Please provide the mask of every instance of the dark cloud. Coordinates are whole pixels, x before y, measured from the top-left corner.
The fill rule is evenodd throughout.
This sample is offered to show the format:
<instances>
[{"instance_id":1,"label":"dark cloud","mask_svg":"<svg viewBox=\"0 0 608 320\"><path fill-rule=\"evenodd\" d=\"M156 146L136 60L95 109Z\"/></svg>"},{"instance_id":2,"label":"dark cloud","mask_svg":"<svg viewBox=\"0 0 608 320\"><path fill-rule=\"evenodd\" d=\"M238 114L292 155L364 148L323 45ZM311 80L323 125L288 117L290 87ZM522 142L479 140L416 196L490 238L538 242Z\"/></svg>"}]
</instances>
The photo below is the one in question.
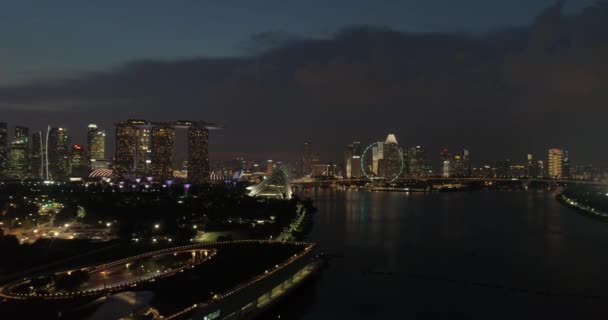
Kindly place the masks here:
<instances>
[{"instance_id":1,"label":"dark cloud","mask_svg":"<svg viewBox=\"0 0 608 320\"><path fill-rule=\"evenodd\" d=\"M480 36L452 34L407 34L384 28L360 26L345 29L328 39L304 39L274 32L252 36L250 55L236 58L205 58L175 61L137 61L107 72L86 74L79 77L0 89L0 109L7 121L39 125L59 119L74 129L83 128L86 122L98 122L110 128L113 121L129 118L164 119L203 119L224 123L227 129L214 135L214 149L219 152L254 152L297 151L303 141L312 140L325 155L338 159L345 145L354 140L371 141L381 139L389 132L395 132L402 144L420 144L428 146L431 158L441 145L456 148L466 146L484 161L502 157L523 158L526 152L535 152L541 158L546 147L557 145L568 147L575 161L603 164L608 160L608 152L599 147L608 98L608 10L606 5L598 5L576 16L562 16L559 4L540 14L534 25L528 28L511 29Z\"/></svg>"}]
</instances>

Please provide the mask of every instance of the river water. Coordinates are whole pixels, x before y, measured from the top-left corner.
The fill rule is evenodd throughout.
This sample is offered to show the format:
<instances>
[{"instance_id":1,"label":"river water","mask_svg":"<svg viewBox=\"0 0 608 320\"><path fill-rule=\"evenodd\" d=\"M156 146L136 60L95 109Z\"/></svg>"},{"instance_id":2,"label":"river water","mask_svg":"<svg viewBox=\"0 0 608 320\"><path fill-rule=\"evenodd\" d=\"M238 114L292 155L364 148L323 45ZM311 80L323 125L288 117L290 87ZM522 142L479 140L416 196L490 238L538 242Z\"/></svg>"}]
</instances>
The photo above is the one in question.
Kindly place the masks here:
<instances>
[{"instance_id":1,"label":"river water","mask_svg":"<svg viewBox=\"0 0 608 320\"><path fill-rule=\"evenodd\" d=\"M400 193L318 189L309 191L318 210L314 219L315 224L309 240L317 242L325 251L335 256L320 276L292 294L272 315L284 319L426 319L448 318L457 319L571 318L585 319L604 318L608 315L608 224L586 217L558 203L552 191L485 191L446 193Z\"/></svg>"}]
</instances>

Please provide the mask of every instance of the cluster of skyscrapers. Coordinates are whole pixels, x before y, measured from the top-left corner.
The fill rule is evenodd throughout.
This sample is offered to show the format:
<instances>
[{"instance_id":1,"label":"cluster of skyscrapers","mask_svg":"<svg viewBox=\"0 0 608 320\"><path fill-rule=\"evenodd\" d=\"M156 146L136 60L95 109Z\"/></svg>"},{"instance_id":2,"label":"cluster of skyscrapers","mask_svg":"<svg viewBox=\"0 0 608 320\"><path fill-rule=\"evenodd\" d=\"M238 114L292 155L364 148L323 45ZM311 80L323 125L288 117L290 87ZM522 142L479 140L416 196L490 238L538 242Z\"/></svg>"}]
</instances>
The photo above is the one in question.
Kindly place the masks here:
<instances>
[{"instance_id":1,"label":"cluster of skyscrapers","mask_svg":"<svg viewBox=\"0 0 608 320\"><path fill-rule=\"evenodd\" d=\"M159 180L170 179L174 177L174 150L176 129L187 129L187 181L194 183L202 183L209 180L210 174L208 147L209 129L215 129L219 126L200 122L185 121L167 122L151 122L143 120L130 120L116 123L116 153L113 167L116 174L123 177L152 177Z\"/></svg>"},{"instance_id":2,"label":"cluster of skyscrapers","mask_svg":"<svg viewBox=\"0 0 608 320\"><path fill-rule=\"evenodd\" d=\"M526 161L514 162L509 159L498 161L493 165L473 166L470 150L463 148L454 154L445 148L440 151L439 165L434 171L427 159L427 152L420 146L413 146L405 148L400 147L394 134L389 134L385 140L363 147L359 141L355 141L347 146L344 152L344 159L341 166L335 166L332 171L315 170L314 168L328 166L320 164L319 155L313 152L311 143L305 143L302 160L302 176L316 177L330 175L347 179L372 178L380 177L389 178L395 177L410 178L438 177L451 178L481 177L486 178L526 178L575 179L593 179L601 174L598 170L590 166L571 167L568 151L562 148L549 148L546 160L537 160L530 154L526 156Z\"/></svg>"},{"instance_id":3,"label":"cluster of skyscrapers","mask_svg":"<svg viewBox=\"0 0 608 320\"><path fill-rule=\"evenodd\" d=\"M92 172L100 170L105 172L100 176L111 176L125 178L153 178L162 181L174 178L175 129L187 129L187 181L193 183L202 183L209 180L210 174L208 148L209 129L219 128L218 126L200 122L185 121L167 122L151 122L143 120L129 120L116 123L116 152L113 159L106 158L106 132L94 124L89 124L87 131L87 145L71 144L71 136L67 128L49 126L46 131L35 132L30 135L29 128L21 126L15 127L14 134L10 141L7 123L0 123L0 177L7 179L23 179L27 178L60 181L87 178Z\"/></svg>"},{"instance_id":4,"label":"cluster of skyscrapers","mask_svg":"<svg viewBox=\"0 0 608 320\"><path fill-rule=\"evenodd\" d=\"M426 153L424 149L420 146L414 146L407 148L400 147L395 134L389 134L385 140L374 143L362 150L361 143L357 141L347 146L344 155L344 164L343 177L347 179L354 179L361 178L365 176L372 177L394 178L397 177L424 177L429 175L429 168L427 164Z\"/></svg>"},{"instance_id":5,"label":"cluster of skyscrapers","mask_svg":"<svg viewBox=\"0 0 608 320\"><path fill-rule=\"evenodd\" d=\"M6 123L0 123L0 176L4 178L23 179L67 180L71 177L85 177L89 171L97 166L107 166L105 147L106 132L93 124L89 125L87 137L87 146L72 144L68 129L60 127L48 127L46 131L38 131L31 134L28 127L20 126L15 127L13 137L9 141L9 131Z\"/></svg>"}]
</instances>

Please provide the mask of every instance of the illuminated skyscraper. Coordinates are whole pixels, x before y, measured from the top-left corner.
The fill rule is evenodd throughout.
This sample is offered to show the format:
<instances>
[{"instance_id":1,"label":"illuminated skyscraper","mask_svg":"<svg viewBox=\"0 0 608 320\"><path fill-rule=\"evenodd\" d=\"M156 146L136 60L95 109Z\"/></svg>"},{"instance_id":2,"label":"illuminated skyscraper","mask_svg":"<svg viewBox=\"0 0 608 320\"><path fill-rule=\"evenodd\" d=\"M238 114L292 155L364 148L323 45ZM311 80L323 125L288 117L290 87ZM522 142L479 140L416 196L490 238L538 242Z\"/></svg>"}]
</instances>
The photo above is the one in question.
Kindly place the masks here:
<instances>
[{"instance_id":1,"label":"illuminated skyscraper","mask_svg":"<svg viewBox=\"0 0 608 320\"><path fill-rule=\"evenodd\" d=\"M203 183L208 181L210 177L210 168L208 150L208 140L209 134L208 129L204 128L192 127L188 129L188 181L191 183L198 184Z\"/></svg>"},{"instance_id":2,"label":"illuminated skyscraper","mask_svg":"<svg viewBox=\"0 0 608 320\"><path fill-rule=\"evenodd\" d=\"M381 175L381 170L384 171L381 164L382 164L384 155L384 142L380 142L373 145L372 150L372 170L374 174L378 176Z\"/></svg>"},{"instance_id":3,"label":"illuminated skyscraper","mask_svg":"<svg viewBox=\"0 0 608 320\"><path fill-rule=\"evenodd\" d=\"M87 159L87 152L85 147L81 145L73 145L71 149L70 162L70 177L84 177L88 176L89 172L89 165Z\"/></svg>"},{"instance_id":4,"label":"illuminated skyscraper","mask_svg":"<svg viewBox=\"0 0 608 320\"><path fill-rule=\"evenodd\" d=\"M128 121L124 122L116 123L116 150L114 162L114 169L118 175L124 175L130 173L135 169L135 165L137 142L137 135L138 127Z\"/></svg>"},{"instance_id":5,"label":"illuminated skyscraper","mask_svg":"<svg viewBox=\"0 0 608 320\"><path fill-rule=\"evenodd\" d=\"M173 165L175 129L170 126L159 126L157 127L153 127L151 131L151 172L153 177L162 180L173 178Z\"/></svg>"},{"instance_id":6,"label":"illuminated skyscraper","mask_svg":"<svg viewBox=\"0 0 608 320\"><path fill-rule=\"evenodd\" d=\"M31 178L44 179L44 164L43 160L44 158L43 137L42 132L35 132L32 136L31 143L29 169Z\"/></svg>"},{"instance_id":7,"label":"illuminated skyscraper","mask_svg":"<svg viewBox=\"0 0 608 320\"><path fill-rule=\"evenodd\" d=\"M146 175L151 172L152 152L151 148L152 142L152 130L148 127L139 127L136 133L137 135L137 141L135 157L135 172L139 175Z\"/></svg>"},{"instance_id":8,"label":"illuminated skyscraper","mask_svg":"<svg viewBox=\"0 0 608 320\"><path fill-rule=\"evenodd\" d=\"M271 176L273 172L274 168L274 165L273 160L267 160L266 165L266 174L269 176Z\"/></svg>"},{"instance_id":9,"label":"illuminated skyscraper","mask_svg":"<svg viewBox=\"0 0 608 320\"><path fill-rule=\"evenodd\" d=\"M451 154L450 154L448 149L443 149L441 153L442 163L442 177L446 178L450 177L451 171L452 171L451 158Z\"/></svg>"},{"instance_id":10,"label":"illuminated skyscraper","mask_svg":"<svg viewBox=\"0 0 608 320\"><path fill-rule=\"evenodd\" d=\"M127 120L129 121L116 123L116 153L114 161L114 168L119 175L131 174L144 175L149 174L151 161L151 132L150 125L147 121L141 120Z\"/></svg>"},{"instance_id":11,"label":"illuminated skyscraper","mask_svg":"<svg viewBox=\"0 0 608 320\"><path fill-rule=\"evenodd\" d=\"M470 154L467 149L463 149L461 154L453 156L451 163L451 171L450 176L457 177L469 177L471 174L471 167Z\"/></svg>"},{"instance_id":12,"label":"illuminated skyscraper","mask_svg":"<svg viewBox=\"0 0 608 320\"><path fill-rule=\"evenodd\" d=\"M102 160L106 160L105 151L105 139L106 135L105 130L98 128L96 124L89 124L88 128L87 137L88 156L90 161Z\"/></svg>"},{"instance_id":13,"label":"illuminated skyscraper","mask_svg":"<svg viewBox=\"0 0 608 320\"><path fill-rule=\"evenodd\" d=\"M49 166L48 170L51 179L57 181L66 180L69 175L69 156L70 138L68 134L68 130L65 128L60 128L54 127L50 129L48 136L48 144L47 151L48 157L47 161Z\"/></svg>"},{"instance_id":14,"label":"illuminated skyscraper","mask_svg":"<svg viewBox=\"0 0 608 320\"><path fill-rule=\"evenodd\" d=\"M352 145L348 145L344 153L344 178L347 179L353 178L352 177L353 155L354 146Z\"/></svg>"},{"instance_id":15,"label":"illuminated skyscraper","mask_svg":"<svg viewBox=\"0 0 608 320\"><path fill-rule=\"evenodd\" d=\"M548 172L549 178L558 179L563 177L563 158L564 160L562 149L558 148L553 148L548 150Z\"/></svg>"},{"instance_id":16,"label":"illuminated skyscraper","mask_svg":"<svg viewBox=\"0 0 608 320\"><path fill-rule=\"evenodd\" d=\"M380 172L384 171L382 176L388 179L392 179L397 177L401 174L402 166L402 155L398 143L394 134L389 134L384 144L383 151L383 158L384 168L379 168Z\"/></svg>"},{"instance_id":17,"label":"illuminated skyscraper","mask_svg":"<svg viewBox=\"0 0 608 320\"><path fill-rule=\"evenodd\" d=\"M363 172L361 164L361 155L362 157L361 143L358 141L354 141L353 144L352 160L351 165L351 177L354 178L359 178L363 177Z\"/></svg>"},{"instance_id":18,"label":"illuminated skyscraper","mask_svg":"<svg viewBox=\"0 0 608 320\"><path fill-rule=\"evenodd\" d=\"M7 123L1 122L0 123L0 177L1 177L5 174L7 169L8 169L8 136Z\"/></svg>"},{"instance_id":19,"label":"illuminated skyscraper","mask_svg":"<svg viewBox=\"0 0 608 320\"><path fill-rule=\"evenodd\" d=\"M428 168L425 150L420 146L409 147L407 154L407 158L409 175L413 177L423 177L428 175L429 168Z\"/></svg>"},{"instance_id":20,"label":"illuminated skyscraper","mask_svg":"<svg viewBox=\"0 0 608 320\"><path fill-rule=\"evenodd\" d=\"M15 129L15 134L10 147L9 156L9 176L13 178L26 178L29 172L29 130L27 127L17 126Z\"/></svg>"},{"instance_id":21,"label":"illuminated skyscraper","mask_svg":"<svg viewBox=\"0 0 608 320\"><path fill-rule=\"evenodd\" d=\"M542 167L542 161L535 161L532 154L527 154L526 161L527 159L527 176L530 178L542 178L543 176L541 167L539 167L539 162Z\"/></svg>"},{"instance_id":22,"label":"illuminated skyscraper","mask_svg":"<svg viewBox=\"0 0 608 320\"><path fill-rule=\"evenodd\" d=\"M563 150L562 155L563 155L562 168L562 177L565 178L570 178L571 171L571 167L568 150Z\"/></svg>"}]
</instances>

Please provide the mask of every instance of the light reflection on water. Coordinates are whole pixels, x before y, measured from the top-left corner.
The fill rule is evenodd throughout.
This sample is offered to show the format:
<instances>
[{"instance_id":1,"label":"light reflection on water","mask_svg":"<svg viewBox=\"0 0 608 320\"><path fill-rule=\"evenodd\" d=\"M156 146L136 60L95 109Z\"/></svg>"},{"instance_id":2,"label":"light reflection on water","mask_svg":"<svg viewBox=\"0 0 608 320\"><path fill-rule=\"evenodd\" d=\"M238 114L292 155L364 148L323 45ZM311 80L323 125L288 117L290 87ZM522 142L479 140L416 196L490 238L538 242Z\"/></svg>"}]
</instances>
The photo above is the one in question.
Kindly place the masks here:
<instances>
[{"instance_id":1,"label":"light reflection on water","mask_svg":"<svg viewBox=\"0 0 608 320\"><path fill-rule=\"evenodd\" d=\"M608 224L588 218L560 205L554 198L556 194L545 191L511 191L444 193L401 193L325 190L317 189L309 192L318 210L313 231L309 238L336 256L318 280L296 293L278 311L293 317L294 313L303 314L300 319L321 319L422 318L451 317L471 319L510 318L534 315L557 318L575 317L592 318L608 314L604 306L608 298ZM295 301L299 301L299 308L289 315Z\"/></svg>"}]
</instances>

